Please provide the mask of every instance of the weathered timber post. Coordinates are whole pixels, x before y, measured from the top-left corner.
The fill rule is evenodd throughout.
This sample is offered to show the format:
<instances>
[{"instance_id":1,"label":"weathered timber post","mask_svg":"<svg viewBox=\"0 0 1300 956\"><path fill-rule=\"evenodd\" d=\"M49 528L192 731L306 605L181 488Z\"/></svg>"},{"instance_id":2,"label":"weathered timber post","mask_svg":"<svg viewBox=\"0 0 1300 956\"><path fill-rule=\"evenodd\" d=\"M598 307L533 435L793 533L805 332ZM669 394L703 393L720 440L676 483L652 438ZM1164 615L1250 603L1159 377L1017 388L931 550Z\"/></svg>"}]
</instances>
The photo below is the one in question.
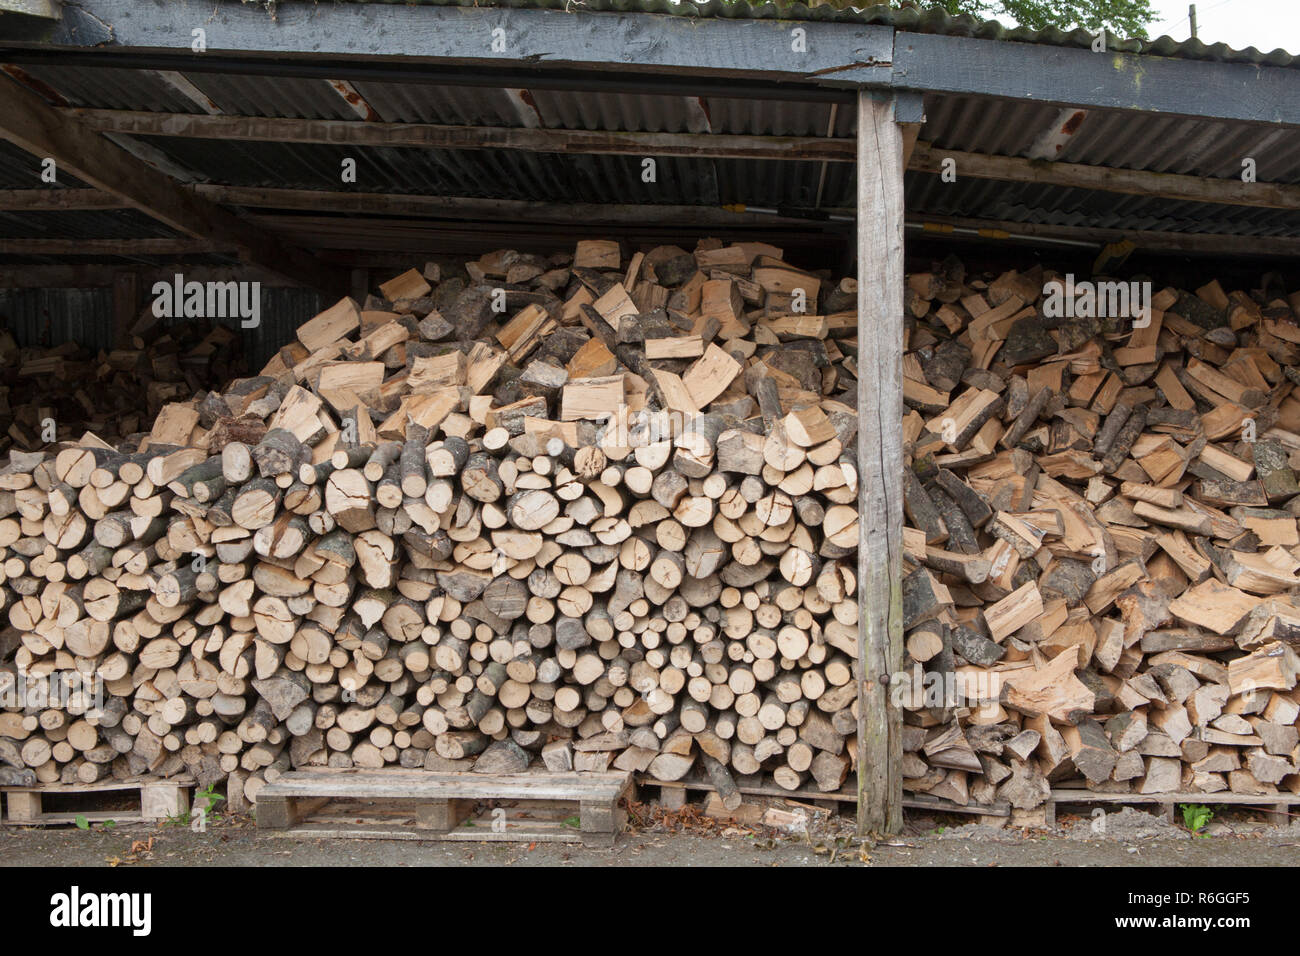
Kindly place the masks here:
<instances>
[{"instance_id":1,"label":"weathered timber post","mask_svg":"<svg viewBox=\"0 0 1300 956\"><path fill-rule=\"evenodd\" d=\"M891 700L889 676L902 671L903 646L901 597L903 506L902 481L902 361L904 308L903 213L903 133L896 118L894 95L858 91L857 216L858 297L859 527L858 592L859 610L858 835L894 833L902 828L901 711Z\"/></svg>"}]
</instances>

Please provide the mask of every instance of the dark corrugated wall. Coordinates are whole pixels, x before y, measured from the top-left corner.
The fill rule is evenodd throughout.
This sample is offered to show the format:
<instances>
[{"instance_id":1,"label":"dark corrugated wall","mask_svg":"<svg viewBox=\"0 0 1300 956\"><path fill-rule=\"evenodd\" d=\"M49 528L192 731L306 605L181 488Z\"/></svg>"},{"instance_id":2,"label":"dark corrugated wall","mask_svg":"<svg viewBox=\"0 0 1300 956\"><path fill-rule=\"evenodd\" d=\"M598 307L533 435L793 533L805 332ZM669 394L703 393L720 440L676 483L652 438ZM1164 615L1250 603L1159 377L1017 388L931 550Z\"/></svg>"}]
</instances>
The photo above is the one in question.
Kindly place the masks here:
<instances>
[{"instance_id":1,"label":"dark corrugated wall","mask_svg":"<svg viewBox=\"0 0 1300 956\"><path fill-rule=\"evenodd\" d=\"M71 340L93 350L110 348L113 323L112 290L103 288L75 289L0 289L0 318L21 347L51 347Z\"/></svg>"},{"instance_id":2,"label":"dark corrugated wall","mask_svg":"<svg viewBox=\"0 0 1300 956\"><path fill-rule=\"evenodd\" d=\"M104 288L83 289L0 289L0 323L10 330L20 347L50 347L71 340L93 350L109 349L112 345L113 311L112 290ZM297 328L321 310L320 295L312 290L264 286L262 290L261 323L256 329L241 329L238 318L217 320L235 329L243 338L243 347L250 373L259 370L281 346L293 340Z\"/></svg>"}]
</instances>

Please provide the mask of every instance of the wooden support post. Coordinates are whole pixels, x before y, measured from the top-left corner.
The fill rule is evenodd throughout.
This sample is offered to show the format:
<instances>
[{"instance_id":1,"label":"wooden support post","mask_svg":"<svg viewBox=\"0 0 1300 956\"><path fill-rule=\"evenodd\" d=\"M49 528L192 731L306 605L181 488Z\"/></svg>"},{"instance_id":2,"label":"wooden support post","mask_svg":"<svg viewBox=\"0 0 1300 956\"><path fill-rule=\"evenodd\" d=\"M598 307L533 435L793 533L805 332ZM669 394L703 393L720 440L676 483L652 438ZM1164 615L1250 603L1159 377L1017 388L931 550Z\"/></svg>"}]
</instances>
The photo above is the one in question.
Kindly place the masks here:
<instances>
[{"instance_id":1,"label":"wooden support post","mask_svg":"<svg viewBox=\"0 0 1300 956\"><path fill-rule=\"evenodd\" d=\"M369 270L364 268L353 268L350 273L350 295L358 302L364 302L370 289Z\"/></svg>"},{"instance_id":2,"label":"wooden support post","mask_svg":"<svg viewBox=\"0 0 1300 956\"><path fill-rule=\"evenodd\" d=\"M119 273L113 277L113 309L114 321L112 342L116 348L128 347L130 331L136 320L140 303L138 274L129 271Z\"/></svg>"},{"instance_id":3,"label":"wooden support post","mask_svg":"<svg viewBox=\"0 0 1300 956\"><path fill-rule=\"evenodd\" d=\"M904 170L908 167L921 130L925 122L924 109L924 97L917 93L896 93L894 101L894 117L901 130Z\"/></svg>"},{"instance_id":4,"label":"wooden support post","mask_svg":"<svg viewBox=\"0 0 1300 956\"><path fill-rule=\"evenodd\" d=\"M902 365L904 302L903 271L903 141L894 113L893 98L862 90L858 96L857 231L858 278L859 544L858 597L859 601L858 836L902 831L901 710L891 704L888 677L902 671L902 416Z\"/></svg>"}]
</instances>

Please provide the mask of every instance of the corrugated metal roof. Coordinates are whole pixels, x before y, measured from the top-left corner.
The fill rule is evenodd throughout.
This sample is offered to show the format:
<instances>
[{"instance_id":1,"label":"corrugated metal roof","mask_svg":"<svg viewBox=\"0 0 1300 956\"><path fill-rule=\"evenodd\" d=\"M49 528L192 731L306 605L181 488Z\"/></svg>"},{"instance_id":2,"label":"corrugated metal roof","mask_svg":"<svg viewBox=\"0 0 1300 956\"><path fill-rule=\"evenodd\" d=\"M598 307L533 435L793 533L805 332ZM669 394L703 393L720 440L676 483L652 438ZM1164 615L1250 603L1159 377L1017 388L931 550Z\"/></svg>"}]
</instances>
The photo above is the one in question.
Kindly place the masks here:
<instances>
[{"instance_id":1,"label":"corrugated metal roof","mask_svg":"<svg viewBox=\"0 0 1300 956\"><path fill-rule=\"evenodd\" d=\"M883 3L857 7L828 3L813 4L742 0L581 0L577 5L585 12L649 13L685 17L714 17L730 19L784 19L891 26L901 31L972 37L1068 47L1090 48L1095 34L1084 29L1067 31L1054 27L1036 30L1026 27L1007 27L994 20L983 20L967 15L952 15L940 6L894 8ZM1278 48L1267 53L1252 46L1239 51L1221 43L1206 44L1198 39L1179 41L1165 35L1152 40L1121 38L1108 33L1108 49L1148 55L1288 67L1300 67L1300 58ZM342 0L342 2L365 2L438 5L443 6L504 7L567 10L574 9L574 0Z\"/></svg>"},{"instance_id":2,"label":"corrugated metal roof","mask_svg":"<svg viewBox=\"0 0 1300 956\"><path fill-rule=\"evenodd\" d=\"M287 77L278 77L272 80L267 77L193 72L185 75L192 83L211 98L222 111L235 114L245 113L250 104L256 104L257 115L322 119L358 119L357 115L331 86L325 81ZM193 112L192 107L185 111Z\"/></svg>"},{"instance_id":3,"label":"corrugated metal roof","mask_svg":"<svg viewBox=\"0 0 1300 956\"><path fill-rule=\"evenodd\" d=\"M272 186L349 191L339 183L342 160L348 157L357 160L357 180L352 191L510 199L554 202L680 204L812 205L823 164L815 162L763 162L657 157L654 182L644 182L641 156L542 153L499 149L459 150L216 141L153 136L141 137L214 183L248 186ZM849 165L829 163L826 205L846 205L854 185Z\"/></svg>"},{"instance_id":4,"label":"corrugated metal roof","mask_svg":"<svg viewBox=\"0 0 1300 956\"><path fill-rule=\"evenodd\" d=\"M16 239L116 239L176 237L180 234L147 215L135 209L101 209L97 210L53 210L16 212L0 211L0 238Z\"/></svg>"},{"instance_id":5,"label":"corrugated metal roof","mask_svg":"<svg viewBox=\"0 0 1300 956\"><path fill-rule=\"evenodd\" d=\"M385 122L504 126L520 125L519 115L503 90L481 87L462 87L366 81L355 81L353 86Z\"/></svg>"},{"instance_id":6,"label":"corrugated metal roof","mask_svg":"<svg viewBox=\"0 0 1300 956\"><path fill-rule=\"evenodd\" d=\"M1300 129L1231 123L1158 114L1138 114L1101 110L1077 110L1072 129L1055 161L1225 179L1240 177L1243 158L1255 158L1259 182L1300 183ZM925 122L919 137L940 149L1028 158L1037 139L1058 121L1059 108L1025 101L1003 101L953 95L926 95Z\"/></svg>"},{"instance_id":7,"label":"corrugated metal roof","mask_svg":"<svg viewBox=\"0 0 1300 956\"><path fill-rule=\"evenodd\" d=\"M811 136L852 136L854 111L830 104L735 98L530 89L521 93L502 89L356 80L353 86L383 122L628 131ZM363 121L325 80L192 71L181 75L231 115ZM71 105L84 108L196 113L200 109L150 72L62 64L57 67L27 67L27 72L64 96Z\"/></svg>"},{"instance_id":8,"label":"corrugated metal roof","mask_svg":"<svg viewBox=\"0 0 1300 956\"><path fill-rule=\"evenodd\" d=\"M845 163L657 158L657 181L643 182L641 157L499 150L443 150L137 136L209 182L233 185L568 203L777 207L790 211L852 209L855 187L853 166ZM856 123L853 107L744 98L454 86L359 79L353 84L381 121L623 131L851 137ZM1300 236L1300 215L1289 212L965 178L951 185L925 173L907 174L908 216L953 216L1026 223L1263 236ZM1260 182L1300 183L1300 130L1142 113L1080 110L1054 158L1067 162L1229 179L1240 175L1242 157L1256 158ZM582 10L660 13L682 16L769 17L889 24L899 29L1068 45L1092 42L1090 33L1007 29L989 21L879 6L856 10L725 0L670 4L665 0L582 0ZM1035 102L927 95L921 137L939 149L1018 157L1034 156L1035 144L1062 122L1059 108ZM363 121L325 80L194 71L182 75L224 111L238 115ZM201 108L151 72L63 64L28 68L32 76L80 107L184 112ZM97 211L0 215L0 237L143 238L173 234L137 212ZM24 152L0 142L0 188L33 188L40 165ZM1146 52L1273 63L1275 58L1183 44L1177 48L1131 41ZM506 5L568 9L573 0L507 0ZM357 159L357 183L340 182L342 159ZM60 186L80 185L60 172ZM297 224L308 246L313 236Z\"/></svg>"},{"instance_id":9,"label":"corrugated metal roof","mask_svg":"<svg viewBox=\"0 0 1300 956\"><path fill-rule=\"evenodd\" d=\"M24 64L23 71L60 93L73 106L134 110L149 110L171 112L195 112L195 104L161 79L154 71L117 68L71 69L63 65Z\"/></svg>"},{"instance_id":10,"label":"corrugated metal roof","mask_svg":"<svg viewBox=\"0 0 1300 956\"><path fill-rule=\"evenodd\" d=\"M29 188L63 188L82 187L86 185L64 171L56 169L56 181L52 184L41 181L42 166L41 159L6 141L0 139L0 188L24 189Z\"/></svg>"}]
</instances>

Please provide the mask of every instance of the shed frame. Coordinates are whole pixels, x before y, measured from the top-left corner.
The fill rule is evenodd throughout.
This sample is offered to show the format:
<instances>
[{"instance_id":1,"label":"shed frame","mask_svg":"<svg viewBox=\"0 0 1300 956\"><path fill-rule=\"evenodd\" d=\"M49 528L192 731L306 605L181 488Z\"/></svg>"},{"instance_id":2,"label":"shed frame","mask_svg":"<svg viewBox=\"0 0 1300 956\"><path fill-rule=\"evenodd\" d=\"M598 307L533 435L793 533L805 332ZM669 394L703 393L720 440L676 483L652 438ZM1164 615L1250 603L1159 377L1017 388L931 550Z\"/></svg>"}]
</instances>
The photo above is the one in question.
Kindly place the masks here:
<instances>
[{"instance_id":1,"label":"shed frame","mask_svg":"<svg viewBox=\"0 0 1300 956\"><path fill-rule=\"evenodd\" d=\"M71 188L0 188L0 215L102 214L139 209L165 230L98 248L86 237L0 236L0 285L111 285L118 317L129 316L146 274L186 253L205 257L184 267L228 275L230 252L251 274L340 294L367 282L364 274L332 268L283 212L436 213L449 221L582 222L644 232L670 217L685 229L798 229L855 231L860 356L870 355L871 367L859 376L859 645L858 828L863 835L901 829L901 711L890 699L890 676L902 670L901 382L905 224L1067 243L1101 243L1129 235L1172 251L1296 255L1300 243L1300 68L1194 46L1158 56L1079 39L1019 43L961 23L939 32L919 32L857 14L828 19L734 19L511 6L278 3L274 15L253 4L163 0L45 0L28 6L29 28L0 47L0 139L77 177ZM217 182L196 172L171 146L188 138L261 144L525 152L548 156L653 156L819 165L816 200L809 209L693 203L570 203L504 196L301 188L293 184ZM1010 219L988 202L975 214L926 209L923 221L905 222L905 173L934 177L950 159L972 180L1224 210L1210 229L1153 228L1140 214L1071 222ZM1260 144L1287 142L1285 170L1275 178L1247 183L1234 173L1231 154L1150 170L1130 150L1118 163L1058 160L1079 147L1075 131L1092 115L1145 128L1171 123L1190 131L1226 129ZM535 91L680 100L694 129L557 128L542 121ZM945 98L966 98L1000 116L1046 117L1032 145L1009 152L922 139L926 107ZM385 120L365 92L401 87L492 91L511 105L513 123ZM825 135L713 131L705 104L711 99L828 109ZM229 113L220 94L268 80L334 92L337 116ZM124 78L126 92L165 91L170 109L80 106L47 77L51 68ZM855 164L856 196L848 209L823 203L832 164ZM117 263L63 264L43 260L89 250ZM382 248L349 262L358 269L382 261ZM1243 209L1274 217L1254 228ZM979 136L957 126L935 134ZM841 129L847 116L857 119L852 136Z\"/></svg>"}]
</instances>

